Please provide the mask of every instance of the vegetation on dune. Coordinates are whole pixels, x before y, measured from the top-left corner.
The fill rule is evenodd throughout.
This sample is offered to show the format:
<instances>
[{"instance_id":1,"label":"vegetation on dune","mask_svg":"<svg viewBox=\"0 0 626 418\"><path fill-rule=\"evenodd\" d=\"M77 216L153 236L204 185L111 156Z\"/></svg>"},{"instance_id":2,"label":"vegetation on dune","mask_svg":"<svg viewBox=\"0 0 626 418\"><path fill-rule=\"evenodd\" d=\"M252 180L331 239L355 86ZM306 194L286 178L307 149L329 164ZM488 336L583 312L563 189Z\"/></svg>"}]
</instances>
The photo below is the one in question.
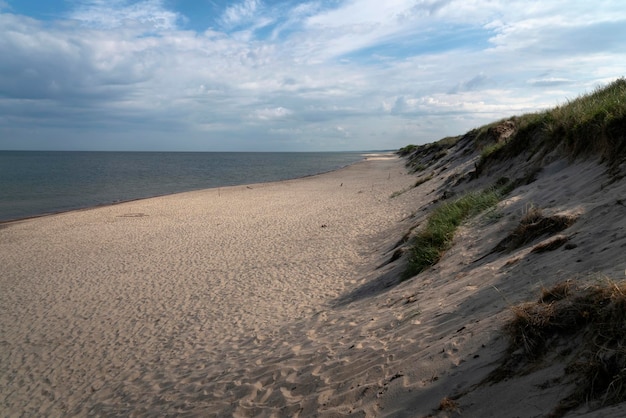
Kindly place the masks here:
<instances>
[{"instance_id":1,"label":"vegetation on dune","mask_svg":"<svg viewBox=\"0 0 626 418\"><path fill-rule=\"evenodd\" d=\"M458 143L461 137L457 136L458 137L447 137L433 143L422 145L407 145L396 152L401 156L408 157L407 166L410 167L412 172L419 172L428 168L447 155L448 150Z\"/></svg>"},{"instance_id":2,"label":"vegetation on dune","mask_svg":"<svg viewBox=\"0 0 626 418\"><path fill-rule=\"evenodd\" d=\"M397 154L403 157L407 156L411 154L416 151L419 147L418 145L410 144L404 147L403 147L398 150Z\"/></svg>"},{"instance_id":3,"label":"vegetation on dune","mask_svg":"<svg viewBox=\"0 0 626 418\"><path fill-rule=\"evenodd\" d=\"M586 155L598 155L611 164L621 161L626 155L626 79L620 78L604 87L596 89L593 93L585 95L549 110L517 116L480 128L475 132L477 144L483 144L479 167L483 166L491 161L512 158L524 152L534 154L542 150L546 152L559 147L567 155L574 158ZM514 126L514 133L504 140L489 141L490 129L504 123Z\"/></svg>"},{"instance_id":4,"label":"vegetation on dune","mask_svg":"<svg viewBox=\"0 0 626 418\"><path fill-rule=\"evenodd\" d=\"M538 153L544 155L555 149L572 158L584 155L600 155L614 167L626 159L626 79L620 78L602 88L550 110L517 116L489 124L458 137L448 137L434 143L418 146L410 144L397 152L408 159L407 165L415 172L426 170L448 153L449 149L462 142L472 141L475 148L482 150L475 175L480 174L484 167L492 162L501 161L526 153L532 156ZM415 237L405 278L410 277L435 264L451 244L455 228L468 217L497 202L496 195L509 192L520 184L527 184L533 181L537 171L532 170L523 177L500 187L500 193L494 189L488 192L471 194L437 209L430 217L425 228ZM484 205L483 198L492 203ZM542 231L545 225L539 224L538 228Z\"/></svg>"},{"instance_id":5,"label":"vegetation on dune","mask_svg":"<svg viewBox=\"0 0 626 418\"><path fill-rule=\"evenodd\" d=\"M506 237L496 245L492 252L510 252L523 246L542 236L549 235L562 231L573 225L576 221L576 217L569 215L562 215L544 216L541 209L532 205L527 211L516 228Z\"/></svg>"},{"instance_id":6,"label":"vegetation on dune","mask_svg":"<svg viewBox=\"0 0 626 418\"><path fill-rule=\"evenodd\" d=\"M478 173L490 163L515 157L525 152L531 156L540 153L547 153L555 149L572 158L588 155L599 155L611 165L620 164L626 157L626 78L620 78L607 85L549 110L516 116L488 124L457 137L448 137L434 143L423 145L409 145L400 149L397 154L408 158L408 165L414 172L424 170L444 156L447 150L465 138L469 138L482 153L477 165Z\"/></svg>"},{"instance_id":7,"label":"vegetation on dune","mask_svg":"<svg viewBox=\"0 0 626 418\"><path fill-rule=\"evenodd\" d=\"M498 203L502 194L498 189L492 188L481 192L469 193L451 202L445 203L434 210L428 219L425 227L413 238L408 264L404 274L405 280L418 274L427 268L436 264L447 250L451 247L456 229L467 219Z\"/></svg>"},{"instance_id":8,"label":"vegetation on dune","mask_svg":"<svg viewBox=\"0 0 626 418\"><path fill-rule=\"evenodd\" d=\"M597 152L610 159L626 153L626 79L620 78L606 87L597 90L593 93L570 102L566 105L557 107L548 113L548 130L552 139L564 141L566 146L575 156L587 152Z\"/></svg>"},{"instance_id":9,"label":"vegetation on dune","mask_svg":"<svg viewBox=\"0 0 626 418\"><path fill-rule=\"evenodd\" d=\"M607 165L614 181L623 178L626 159L626 78L620 78L606 86L549 110L512 117L475 129L460 137L447 138L432 144L405 147L397 153L407 158L407 165L415 172L434 167L422 177L427 182L444 162L435 166L456 144L455 155L469 155L472 162L476 152L481 152L474 171L466 171L461 180L475 179L489 167L494 172L519 168L514 173L525 172L522 177L512 180L501 178L494 187L483 191L469 193L453 201L446 201L432 211L424 224L410 242L407 266L402 279L407 280L437 263L452 245L456 229L467 219L495 205L516 187L533 182L549 154L572 159L583 157L600 157ZM606 279L583 283L569 280L543 291L538 301L512 307L513 319L506 325L509 347L500 365L483 383L489 384L529 374L557 363L564 364L563 374L544 383L541 387L564 387L571 391L566 393L550 416L559 417L583 405L602 406L626 401L626 282L616 282ZM576 222L576 217L568 215L544 215L540 209L531 206L521 219L518 226L490 252L509 252L542 239L530 252L535 253L551 251L564 245L566 249L576 248L567 235L548 236L564 231ZM459 405L444 398L439 409L448 411L455 410ZM400 252L393 256L399 258Z\"/></svg>"},{"instance_id":10,"label":"vegetation on dune","mask_svg":"<svg viewBox=\"0 0 626 418\"><path fill-rule=\"evenodd\" d=\"M488 378L488 382L496 382L518 375L526 374L550 364L549 356L560 357L566 362L563 376L546 383L547 385L560 383L573 384L573 391L562 399L552 416L562 416L568 411L590 402L598 406L615 404L626 400L626 335L624 328L626 321L626 282L616 282L606 279L592 283L583 284L568 280L543 291L537 302L523 304L512 308L514 316L507 328L509 339L509 348L501 366Z\"/></svg>"}]
</instances>

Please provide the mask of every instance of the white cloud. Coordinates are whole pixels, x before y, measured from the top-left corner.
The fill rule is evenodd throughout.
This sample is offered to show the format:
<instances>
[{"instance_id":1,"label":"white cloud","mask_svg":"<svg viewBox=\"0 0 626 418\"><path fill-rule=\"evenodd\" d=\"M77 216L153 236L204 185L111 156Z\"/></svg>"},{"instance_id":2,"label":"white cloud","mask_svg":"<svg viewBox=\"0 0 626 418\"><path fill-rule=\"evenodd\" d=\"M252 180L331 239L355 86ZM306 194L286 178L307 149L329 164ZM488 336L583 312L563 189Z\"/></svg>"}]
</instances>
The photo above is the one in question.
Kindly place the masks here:
<instances>
[{"instance_id":1,"label":"white cloud","mask_svg":"<svg viewBox=\"0 0 626 418\"><path fill-rule=\"evenodd\" d=\"M566 78L554 77L543 77L539 78L534 78L527 80L528 83L534 86L555 86L564 84L568 84L572 82L572 80Z\"/></svg>"},{"instance_id":2,"label":"white cloud","mask_svg":"<svg viewBox=\"0 0 626 418\"><path fill-rule=\"evenodd\" d=\"M276 107L274 108L266 108L257 110L253 112L252 117L259 120L265 121L285 118L294 113L290 110L282 107Z\"/></svg>"},{"instance_id":3,"label":"white cloud","mask_svg":"<svg viewBox=\"0 0 626 418\"><path fill-rule=\"evenodd\" d=\"M342 126L336 126L335 129L340 135L346 138L349 138L351 135L349 131L345 128Z\"/></svg>"},{"instance_id":4,"label":"white cloud","mask_svg":"<svg viewBox=\"0 0 626 418\"><path fill-rule=\"evenodd\" d=\"M320 2L299 3L290 8L283 2L280 10L256 0L245 0L226 9L207 31L183 30L176 25L184 20L182 13L166 8L175 3L154 0L82 1L70 16L83 24L68 21L42 22L28 17L0 12L0 129L0 148L25 147L28 126L49 127L79 138L86 128L100 132L99 137L122 135L146 136L146 131L188 138L191 145L205 149L223 145L224 138L237 138L240 145L249 137L267 141L268 147L278 147L276 137L304 147L356 149L391 148L457 134L495 119L556 104L626 74L626 12L614 2L510 1L463 0L393 1L354 0L336 3Z\"/></svg>"},{"instance_id":5,"label":"white cloud","mask_svg":"<svg viewBox=\"0 0 626 418\"><path fill-rule=\"evenodd\" d=\"M241 2L233 5L226 8L221 17L221 23L227 27L232 27L251 22L255 17L261 5L261 0L244 0Z\"/></svg>"},{"instance_id":6,"label":"white cloud","mask_svg":"<svg viewBox=\"0 0 626 418\"><path fill-rule=\"evenodd\" d=\"M135 27L142 27L146 29L157 30L168 30L175 29L177 25L177 21L181 18L179 14L165 8L163 4L163 0L145 0L132 3L127 0L83 0L77 8L70 14L70 18L77 20L89 26L104 29L115 29L126 26Z\"/></svg>"},{"instance_id":7,"label":"white cloud","mask_svg":"<svg viewBox=\"0 0 626 418\"><path fill-rule=\"evenodd\" d=\"M448 92L452 94L464 91L468 91L480 89L480 88L488 83L489 78L482 72L468 80L465 80L458 83Z\"/></svg>"}]
</instances>

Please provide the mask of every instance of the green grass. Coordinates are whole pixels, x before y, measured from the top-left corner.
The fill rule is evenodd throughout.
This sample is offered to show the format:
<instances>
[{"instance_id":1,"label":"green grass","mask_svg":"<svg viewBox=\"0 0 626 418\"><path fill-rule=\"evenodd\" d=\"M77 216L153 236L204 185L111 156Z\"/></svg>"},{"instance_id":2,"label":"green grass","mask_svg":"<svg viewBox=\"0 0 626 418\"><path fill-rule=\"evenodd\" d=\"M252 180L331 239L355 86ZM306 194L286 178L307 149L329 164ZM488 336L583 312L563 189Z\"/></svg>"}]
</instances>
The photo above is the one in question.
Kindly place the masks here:
<instances>
[{"instance_id":1,"label":"green grass","mask_svg":"<svg viewBox=\"0 0 626 418\"><path fill-rule=\"evenodd\" d=\"M409 145L408 145L399 149L397 153L401 156L406 156L411 154L414 152L418 149L418 146L416 145L411 144Z\"/></svg>"},{"instance_id":2,"label":"green grass","mask_svg":"<svg viewBox=\"0 0 626 418\"><path fill-rule=\"evenodd\" d=\"M444 138L434 143L419 146L409 145L399 150L398 153L409 158L408 164L414 172L424 170L444 155L439 151L449 149L462 138L471 137L476 148L481 150L481 157L477 164L478 173L492 161L502 161L526 153L532 156L539 152L544 154L556 149L573 159L582 156L599 155L614 168L626 157L626 78L620 78L605 86L597 88L593 92L568 101L564 104L548 110L516 116L491 123L475 129L462 136ZM512 135L503 138L499 135L513 127Z\"/></svg>"},{"instance_id":3,"label":"green grass","mask_svg":"<svg viewBox=\"0 0 626 418\"><path fill-rule=\"evenodd\" d=\"M459 135L455 137L445 137L436 142L423 145L408 145L398 150L397 152L400 156L407 157L407 165L412 173L419 172L425 170L447 155L447 151L455 145L456 145L461 138Z\"/></svg>"},{"instance_id":4,"label":"green grass","mask_svg":"<svg viewBox=\"0 0 626 418\"><path fill-rule=\"evenodd\" d=\"M496 153L507 144L503 142L500 143L497 143L488 145L483 148L481 152L481 160L485 160L495 153Z\"/></svg>"},{"instance_id":5,"label":"green grass","mask_svg":"<svg viewBox=\"0 0 626 418\"><path fill-rule=\"evenodd\" d=\"M413 238L409 261L404 276L405 280L418 274L427 268L436 264L447 250L451 247L456 229L467 219L497 204L502 196L498 189L489 189L485 191L469 193L458 199L440 206L429 216L426 226Z\"/></svg>"},{"instance_id":6,"label":"green grass","mask_svg":"<svg viewBox=\"0 0 626 418\"><path fill-rule=\"evenodd\" d=\"M516 131L504 144L485 145L478 165L483 165L490 160L501 160L514 157L524 152L533 154L541 150L548 152L558 147L567 155L574 158L587 155L601 155L607 162L614 163L620 161L626 154L626 79L620 78L602 88L597 88L594 92L569 101L565 104L546 111L517 116L507 120L515 125ZM479 129L478 132L484 134L492 124Z\"/></svg>"},{"instance_id":7,"label":"green grass","mask_svg":"<svg viewBox=\"0 0 626 418\"><path fill-rule=\"evenodd\" d=\"M558 107L549 112L549 120L547 128L553 138L563 138L567 147L575 154L580 154L588 152L600 152L604 153L617 151L626 152L626 79L621 78L604 88L598 89L593 93L570 102L563 106Z\"/></svg>"}]
</instances>

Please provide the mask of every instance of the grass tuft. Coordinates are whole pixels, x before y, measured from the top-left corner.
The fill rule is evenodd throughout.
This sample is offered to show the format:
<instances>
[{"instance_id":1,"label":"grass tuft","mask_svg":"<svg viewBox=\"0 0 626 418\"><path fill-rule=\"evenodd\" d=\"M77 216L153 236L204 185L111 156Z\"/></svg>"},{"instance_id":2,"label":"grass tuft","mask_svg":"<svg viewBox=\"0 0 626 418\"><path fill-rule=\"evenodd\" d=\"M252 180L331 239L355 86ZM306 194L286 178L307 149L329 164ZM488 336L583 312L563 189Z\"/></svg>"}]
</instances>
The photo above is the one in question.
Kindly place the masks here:
<instances>
[{"instance_id":1,"label":"grass tuft","mask_svg":"<svg viewBox=\"0 0 626 418\"><path fill-rule=\"evenodd\" d=\"M501 367L492 374L491 379L497 381L516 375L523 375L544 365L543 359L550 354L555 355L566 353L565 379L574 386L574 390L563 398L552 416L561 416L589 401L595 406L612 405L626 400L626 282L615 282L608 279L591 284L581 284L568 280L543 291L537 302L523 304L512 308L514 316L506 328L509 338L509 349Z\"/></svg>"},{"instance_id":2,"label":"grass tuft","mask_svg":"<svg viewBox=\"0 0 626 418\"><path fill-rule=\"evenodd\" d=\"M452 412L460 412L459 404L454 400L448 397L444 397L440 402L438 409L439 411Z\"/></svg>"},{"instance_id":3,"label":"grass tuft","mask_svg":"<svg viewBox=\"0 0 626 418\"><path fill-rule=\"evenodd\" d=\"M469 193L458 199L442 205L433 211L427 221L426 227L416 235L413 240L408 265L404 275L405 280L418 274L427 268L436 264L442 256L451 246L456 229L467 219L497 204L501 197L501 193L496 189L489 189L485 191Z\"/></svg>"},{"instance_id":4,"label":"grass tuft","mask_svg":"<svg viewBox=\"0 0 626 418\"><path fill-rule=\"evenodd\" d=\"M419 178L415 183L413 187L418 187L423 184L429 181L434 177L434 173L430 173L429 175Z\"/></svg>"},{"instance_id":5,"label":"grass tuft","mask_svg":"<svg viewBox=\"0 0 626 418\"><path fill-rule=\"evenodd\" d=\"M510 252L519 248L529 243L542 236L555 234L568 228L576 222L577 218L569 215L562 215L544 216L541 209L534 206L530 206L522 217L517 227L506 237L495 246L492 252ZM540 248L535 252L541 252L542 249L547 251L555 248Z\"/></svg>"}]
</instances>

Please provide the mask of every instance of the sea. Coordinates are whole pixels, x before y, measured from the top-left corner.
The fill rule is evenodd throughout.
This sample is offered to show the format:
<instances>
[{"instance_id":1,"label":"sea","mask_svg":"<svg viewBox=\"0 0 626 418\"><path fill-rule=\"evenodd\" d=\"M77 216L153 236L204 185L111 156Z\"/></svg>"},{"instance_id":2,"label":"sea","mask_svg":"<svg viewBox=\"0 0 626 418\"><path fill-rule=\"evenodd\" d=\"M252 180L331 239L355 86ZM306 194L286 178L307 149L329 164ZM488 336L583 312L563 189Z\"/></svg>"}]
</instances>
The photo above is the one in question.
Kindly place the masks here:
<instances>
[{"instance_id":1,"label":"sea","mask_svg":"<svg viewBox=\"0 0 626 418\"><path fill-rule=\"evenodd\" d=\"M332 171L362 160L365 154L361 152L321 152L317 153L265 152L100 152L62 151L0 151L0 222L116 203L132 200L201 189L293 179Z\"/></svg>"}]
</instances>

